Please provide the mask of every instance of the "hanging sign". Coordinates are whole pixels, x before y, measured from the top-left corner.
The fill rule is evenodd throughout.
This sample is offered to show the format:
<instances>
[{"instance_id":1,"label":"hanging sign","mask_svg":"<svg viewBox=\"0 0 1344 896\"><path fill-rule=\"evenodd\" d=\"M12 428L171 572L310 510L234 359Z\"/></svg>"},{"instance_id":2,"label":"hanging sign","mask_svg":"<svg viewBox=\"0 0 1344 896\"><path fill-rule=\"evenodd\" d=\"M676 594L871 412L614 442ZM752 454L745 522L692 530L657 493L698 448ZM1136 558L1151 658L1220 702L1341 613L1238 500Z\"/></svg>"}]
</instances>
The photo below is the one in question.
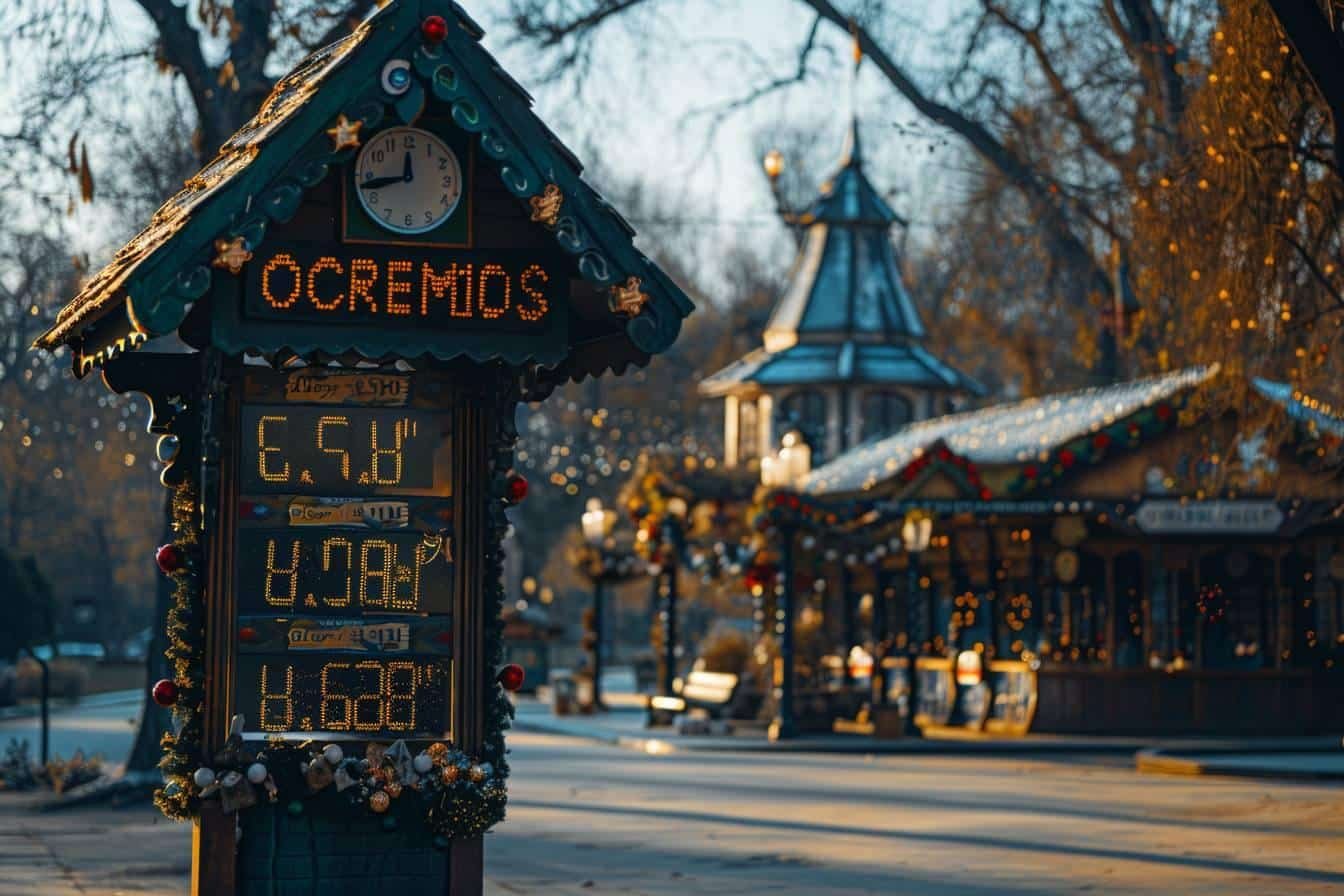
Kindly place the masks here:
<instances>
[{"instance_id":1,"label":"hanging sign","mask_svg":"<svg viewBox=\"0 0 1344 896\"><path fill-rule=\"evenodd\" d=\"M1174 500L1146 500L1138 507L1135 516L1138 527L1145 533L1154 534L1269 534L1277 532L1284 519L1282 511L1274 501L1231 501L1219 500L1182 503Z\"/></svg>"}]
</instances>

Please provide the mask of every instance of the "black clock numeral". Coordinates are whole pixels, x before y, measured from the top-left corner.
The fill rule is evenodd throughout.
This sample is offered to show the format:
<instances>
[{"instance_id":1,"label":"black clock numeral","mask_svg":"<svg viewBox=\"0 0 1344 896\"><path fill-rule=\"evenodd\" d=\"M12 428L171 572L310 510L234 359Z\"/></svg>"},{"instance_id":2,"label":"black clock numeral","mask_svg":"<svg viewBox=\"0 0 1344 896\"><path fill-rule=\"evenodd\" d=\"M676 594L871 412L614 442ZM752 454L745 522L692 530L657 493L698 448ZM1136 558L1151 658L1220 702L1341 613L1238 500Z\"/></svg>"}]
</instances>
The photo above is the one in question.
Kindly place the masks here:
<instances>
[{"instance_id":1,"label":"black clock numeral","mask_svg":"<svg viewBox=\"0 0 1344 896\"><path fill-rule=\"evenodd\" d=\"M428 211L424 212L425 223L432 223L433 219L432 213Z\"/></svg>"},{"instance_id":2,"label":"black clock numeral","mask_svg":"<svg viewBox=\"0 0 1344 896\"><path fill-rule=\"evenodd\" d=\"M444 206L450 206L451 204L448 194L445 193L441 198L440 203Z\"/></svg>"},{"instance_id":3,"label":"black clock numeral","mask_svg":"<svg viewBox=\"0 0 1344 896\"><path fill-rule=\"evenodd\" d=\"M372 158L375 163L380 163L384 161L385 157L385 152L381 149L377 149L372 152Z\"/></svg>"},{"instance_id":4,"label":"black clock numeral","mask_svg":"<svg viewBox=\"0 0 1344 896\"><path fill-rule=\"evenodd\" d=\"M376 206L378 202L378 192L374 192L367 195L368 202Z\"/></svg>"},{"instance_id":5,"label":"black clock numeral","mask_svg":"<svg viewBox=\"0 0 1344 896\"><path fill-rule=\"evenodd\" d=\"M449 160L446 156L439 159L439 170L444 171L448 170L449 166Z\"/></svg>"},{"instance_id":6,"label":"black clock numeral","mask_svg":"<svg viewBox=\"0 0 1344 896\"><path fill-rule=\"evenodd\" d=\"M442 183L442 187L446 189L452 189L454 182L454 178L450 175L443 177Z\"/></svg>"},{"instance_id":7,"label":"black clock numeral","mask_svg":"<svg viewBox=\"0 0 1344 896\"><path fill-rule=\"evenodd\" d=\"M407 214L404 219L404 225L408 227L413 226L413 215Z\"/></svg>"},{"instance_id":8,"label":"black clock numeral","mask_svg":"<svg viewBox=\"0 0 1344 896\"><path fill-rule=\"evenodd\" d=\"M408 135L404 138L403 145L403 149L412 150L416 148L415 138L414 135Z\"/></svg>"},{"instance_id":9,"label":"black clock numeral","mask_svg":"<svg viewBox=\"0 0 1344 896\"><path fill-rule=\"evenodd\" d=\"M384 214L385 220L390 221L393 210L390 208L384 208Z\"/></svg>"},{"instance_id":10,"label":"black clock numeral","mask_svg":"<svg viewBox=\"0 0 1344 896\"><path fill-rule=\"evenodd\" d=\"M395 138L388 138L385 142L386 152L396 152L396 143Z\"/></svg>"}]
</instances>

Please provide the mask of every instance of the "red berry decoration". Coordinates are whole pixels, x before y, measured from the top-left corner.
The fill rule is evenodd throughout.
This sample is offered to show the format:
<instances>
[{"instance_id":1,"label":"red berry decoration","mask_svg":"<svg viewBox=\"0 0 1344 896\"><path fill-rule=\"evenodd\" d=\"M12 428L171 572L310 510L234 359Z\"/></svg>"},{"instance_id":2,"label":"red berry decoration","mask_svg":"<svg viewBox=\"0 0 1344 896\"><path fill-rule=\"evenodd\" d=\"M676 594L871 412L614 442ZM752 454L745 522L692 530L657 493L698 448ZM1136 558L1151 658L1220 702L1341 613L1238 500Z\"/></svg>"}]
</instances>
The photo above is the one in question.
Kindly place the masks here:
<instances>
[{"instance_id":1,"label":"red berry decoration","mask_svg":"<svg viewBox=\"0 0 1344 896\"><path fill-rule=\"evenodd\" d=\"M507 497L511 504L519 504L528 496L529 484L525 478L515 473L509 476L507 484Z\"/></svg>"},{"instance_id":2,"label":"red berry decoration","mask_svg":"<svg viewBox=\"0 0 1344 896\"><path fill-rule=\"evenodd\" d=\"M176 545L167 544L158 548L155 555L155 560L162 573L166 575L172 575L182 570L185 565L185 559L182 552Z\"/></svg>"},{"instance_id":3,"label":"red berry decoration","mask_svg":"<svg viewBox=\"0 0 1344 896\"><path fill-rule=\"evenodd\" d=\"M503 688L508 691L513 692L520 690L524 683L526 675L524 668L517 664L507 664L498 671L497 679Z\"/></svg>"},{"instance_id":4,"label":"red berry decoration","mask_svg":"<svg viewBox=\"0 0 1344 896\"><path fill-rule=\"evenodd\" d=\"M421 27L423 36L427 43L437 44L446 39L448 32L448 24L442 16L436 15L431 15L424 20Z\"/></svg>"},{"instance_id":5,"label":"red berry decoration","mask_svg":"<svg viewBox=\"0 0 1344 896\"><path fill-rule=\"evenodd\" d=\"M178 694L178 688L173 680L163 679L155 683L151 690L151 697L156 704L161 707L171 707L177 702Z\"/></svg>"}]
</instances>

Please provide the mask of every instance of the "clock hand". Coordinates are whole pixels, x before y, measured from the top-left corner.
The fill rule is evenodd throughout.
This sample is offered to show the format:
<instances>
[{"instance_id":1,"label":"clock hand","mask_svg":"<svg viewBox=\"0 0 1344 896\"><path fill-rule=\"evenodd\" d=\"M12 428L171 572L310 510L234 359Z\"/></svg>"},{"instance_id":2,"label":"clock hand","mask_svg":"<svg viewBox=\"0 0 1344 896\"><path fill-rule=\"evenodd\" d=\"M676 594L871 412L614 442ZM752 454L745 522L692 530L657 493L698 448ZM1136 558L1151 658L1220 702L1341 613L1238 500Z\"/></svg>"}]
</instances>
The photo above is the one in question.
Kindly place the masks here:
<instances>
[{"instance_id":1,"label":"clock hand","mask_svg":"<svg viewBox=\"0 0 1344 896\"><path fill-rule=\"evenodd\" d=\"M373 190L404 182L405 178L402 176L391 176L371 179L363 181L359 185L360 189L369 190Z\"/></svg>"},{"instance_id":2,"label":"clock hand","mask_svg":"<svg viewBox=\"0 0 1344 896\"><path fill-rule=\"evenodd\" d=\"M403 175L403 180L408 183L412 182L414 178L412 155L409 151L405 156Z\"/></svg>"}]
</instances>

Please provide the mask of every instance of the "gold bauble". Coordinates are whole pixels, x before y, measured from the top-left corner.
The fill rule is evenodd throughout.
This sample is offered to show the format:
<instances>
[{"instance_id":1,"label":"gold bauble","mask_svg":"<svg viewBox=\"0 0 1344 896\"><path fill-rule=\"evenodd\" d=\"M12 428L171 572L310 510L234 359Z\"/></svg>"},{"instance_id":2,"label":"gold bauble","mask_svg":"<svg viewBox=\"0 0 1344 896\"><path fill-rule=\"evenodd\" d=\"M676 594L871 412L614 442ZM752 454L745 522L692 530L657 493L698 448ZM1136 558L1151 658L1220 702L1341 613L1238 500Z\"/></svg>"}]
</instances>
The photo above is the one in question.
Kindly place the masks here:
<instances>
[{"instance_id":1,"label":"gold bauble","mask_svg":"<svg viewBox=\"0 0 1344 896\"><path fill-rule=\"evenodd\" d=\"M440 743L434 743L429 746L426 751L436 764L442 764L448 755L449 751L447 745Z\"/></svg>"},{"instance_id":2,"label":"gold bauble","mask_svg":"<svg viewBox=\"0 0 1344 896\"><path fill-rule=\"evenodd\" d=\"M482 783L485 780L486 776L484 769L479 765L472 765L469 771L469 777L472 782L478 784Z\"/></svg>"},{"instance_id":3,"label":"gold bauble","mask_svg":"<svg viewBox=\"0 0 1344 896\"><path fill-rule=\"evenodd\" d=\"M442 776L445 783L451 784L456 782L460 776L460 771L458 767L454 765L448 765L442 771Z\"/></svg>"},{"instance_id":4,"label":"gold bauble","mask_svg":"<svg viewBox=\"0 0 1344 896\"><path fill-rule=\"evenodd\" d=\"M369 807L376 813L380 814L386 812L390 805L391 799L387 793L383 791L376 791L369 796Z\"/></svg>"},{"instance_id":5,"label":"gold bauble","mask_svg":"<svg viewBox=\"0 0 1344 896\"><path fill-rule=\"evenodd\" d=\"M390 782L385 785L385 791L390 798L395 799L401 795L402 791L402 785L397 782Z\"/></svg>"}]
</instances>

